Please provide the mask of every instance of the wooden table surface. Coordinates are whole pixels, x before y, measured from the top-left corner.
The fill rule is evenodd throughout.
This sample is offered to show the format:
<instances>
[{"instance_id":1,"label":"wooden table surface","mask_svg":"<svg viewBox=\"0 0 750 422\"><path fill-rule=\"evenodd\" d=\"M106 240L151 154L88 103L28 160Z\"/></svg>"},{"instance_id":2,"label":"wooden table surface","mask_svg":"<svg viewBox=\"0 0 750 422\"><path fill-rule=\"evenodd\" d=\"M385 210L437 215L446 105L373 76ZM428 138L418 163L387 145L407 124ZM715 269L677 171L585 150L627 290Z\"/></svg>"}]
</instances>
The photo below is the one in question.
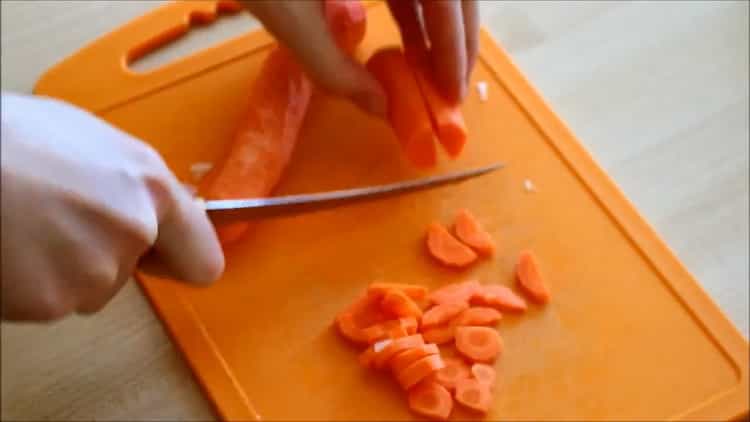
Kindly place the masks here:
<instances>
[{"instance_id":1,"label":"wooden table surface","mask_svg":"<svg viewBox=\"0 0 750 422\"><path fill-rule=\"evenodd\" d=\"M683 2L504 2L482 2L482 20L568 124L747 338L748 322L748 2L691 1ZM131 283L98 315L86 318L73 317L52 325L2 325L2 419L43 419L178 420L215 418L210 407L137 286ZM84 44L156 6L154 1L2 1L2 89L28 93L41 72ZM192 33L168 51L140 63L146 67L257 26L249 16L225 18L221 24Z\"/></svg>"}]
</instances>

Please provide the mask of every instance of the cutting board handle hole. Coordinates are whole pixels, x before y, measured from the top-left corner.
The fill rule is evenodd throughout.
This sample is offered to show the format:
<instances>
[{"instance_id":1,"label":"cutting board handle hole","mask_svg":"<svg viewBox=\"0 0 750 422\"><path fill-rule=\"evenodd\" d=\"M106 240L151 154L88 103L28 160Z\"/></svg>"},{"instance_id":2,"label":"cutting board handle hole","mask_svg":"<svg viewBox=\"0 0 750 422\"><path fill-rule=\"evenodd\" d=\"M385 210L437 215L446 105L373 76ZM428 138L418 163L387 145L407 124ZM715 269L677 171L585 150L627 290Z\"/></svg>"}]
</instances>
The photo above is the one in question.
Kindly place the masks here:
<instances>
[{"instance_id":1,"label":"cutting board handle hole","mask_svg":"<svg viewBox=\"0 0 750 422\"><path fill-rule=\"evenodd\" d=\"M216 16L195 12L190 14L190 25L186 31L183 24L166 30L158 36L130 50L126 58L127 65L130 70L137 73L145 73L153 71L229 39L245 34L259 26L258 22L248 13L238 13L234 7L223 7L220 1Z\"/></svg>"}]
</instances>

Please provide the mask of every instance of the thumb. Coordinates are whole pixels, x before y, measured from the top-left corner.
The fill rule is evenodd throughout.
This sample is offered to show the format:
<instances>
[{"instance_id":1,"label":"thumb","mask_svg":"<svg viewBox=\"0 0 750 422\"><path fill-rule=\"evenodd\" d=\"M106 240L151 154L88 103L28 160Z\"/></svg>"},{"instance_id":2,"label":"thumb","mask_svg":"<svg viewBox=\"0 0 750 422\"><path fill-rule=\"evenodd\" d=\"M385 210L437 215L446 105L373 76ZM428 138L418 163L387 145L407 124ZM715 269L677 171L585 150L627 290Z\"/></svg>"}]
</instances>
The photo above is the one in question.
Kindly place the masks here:
<instances>
[{"instance_id":1,"label":"thumb","mask_svg":"<svg viewBox=\"0 0 750 422\"><path fill-rule=\"evenodd\" d=\"M278 41L288 48L299 62L304 66L309 76L322 88L330 93L348 98L364 110L377 115L384 115L386 111L386 99L381 87L365 68L346 55L337 45L324 18L322 2L316 1L305 1L249 0L243 2L248 10L262 22L268 31L272 33Z\"/></svg>"}]
</instances>

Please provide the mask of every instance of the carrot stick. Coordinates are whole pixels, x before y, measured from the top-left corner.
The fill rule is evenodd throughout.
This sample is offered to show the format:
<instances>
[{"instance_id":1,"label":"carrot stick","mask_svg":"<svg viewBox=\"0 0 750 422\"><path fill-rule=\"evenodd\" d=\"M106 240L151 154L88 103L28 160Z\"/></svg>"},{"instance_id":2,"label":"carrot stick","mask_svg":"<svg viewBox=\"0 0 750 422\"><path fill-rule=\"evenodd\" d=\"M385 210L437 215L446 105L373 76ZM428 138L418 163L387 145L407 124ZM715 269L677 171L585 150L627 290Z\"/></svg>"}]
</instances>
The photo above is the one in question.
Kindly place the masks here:
<instances>
[{"instance_id":1,"label":"carrot stick","mask_svg":"<svg viewBox=\"0 0 750 422\"><path fill-rule=\"evenodd\" d=\"M470 371L476 380L492 389L494 387L496 380L496 373L495 369L491 366L486 364L480 363L474 363L471 367Z\"/></svg>"},{"instance_id":2,"label":"carrot stick","mask_svg":"<svg viewBox=\"0 0 750 422\"><path fill-rule=\"evenodd\" d=\"M366 30L366 10L359 0L325 0L323 4L325 17L329 27L339 47L351 55L364 37Z\"/></svg>"},{"instance_id":3,"label":"carrot stick","mask_svg":"<svg viewBox=\"0 0 750 422\"><path fill-rule=\"evenodd\" d=\"M457 402L470 409L483 413L487 412L491 403L492 397L489 387L475 379L470 378L460 380L456 383L455 392L455 398Z\"/></svg>"},{"instance_id":4,"label":"carrot stick","mask_svg":"<svg viewBox=\"0 0 750 422\"><path fill-rule=\"evenodd\" d=\"M407 390L425 378L431 375L445 366L445 363L439 354L435 355L430 355L419 359L404 369L396 375L397 380L403 389Z\"/></svg>"},{"instance_id":5,"label":"carrot stick","mask_svg":"<svg viewBox=\"0 0 750 422\"><path fill-rule=\"evenodd\" d=\"M382 369L386 367L390 360L400 352L406 350L424 345L424 341L422 335L418 334L413 335L392 340L387 346L377 353L374 360L374 367L378 369Z\"/></svg>"},{"instance_id":6,"label":"carrot stick","mask_svg":"<svg viewBox=\"0 0 750 422\"><path fill-rule=\"evenodd\" d=\"M378 297L383 297L388 290L401 290L412 299L419 301L424 299L427 294L427 289L425 286L410 284L380 282L376 282L368 285L368 294Z\"/></svg>"},{"instance_id":7,"label":"carrot stick","mask_svg":"<svg viewBox=\"0 0 750 422\"><path fill-rule=\"evenodd\" d=\"M482 285L473 279L469 281L449 284L435 290L429 294L427 298L430 303L438 304L442 304L454 302L462 302L469 301L476 293L482 289Z\"/></svg>"},{"instance_id":8,"label":"carrot stick","mask_svg":"<svg viewBox=\"0 0 750 422\"><path fill-rule=\"evenodd\" d=\"M408 398L409 408L417 414L431 419L440 420L447 420L453 408L453 400L449 392L442 386L434 382L423 382L411 389L408 394Z\"/></svg>"},{"instance_id":9,"label":"carrot stick","mask_svg":"<svg viewBox=\"0 0 750 422\"><path fill-rule=\"evenodd\" d=\"M421 308L408 296L402 290L391 289L386 292L381 301L381 309L385 312L397 317L410 317L421 318L422 314Z\"/></svg>"},{"instance_id":10,"label":"carrot stick","mask_svg":"<svg viewBox=\"0 0 750 422\"><path fill-rule=\"evenodd\" d=\"M494 308L486 307L472 307L465 310L455 318L454 322L456 326L489 326L494 325L501 320L502 314Z\"/></svg>"},{"instance_id":11,"label":"carrot stick","mask_svg":"<svg viewBox=\"0 0 750 422\"><path fill-rule=\"evenodd\" d=\"M471 304L477 304L497 308L501 310L523 312L527 309L527 305L524 299L519 296L506 286L498 285L483 285L474 295L471 300Z\"/></svg>"},{"instance_id":12,"label":"carrot stick","mask_svg":"<svg viewBox=\"0 0 750 422\"><path fill-rule=\"evenodd\" d=\"M436 259L447 266L462 268L476 261L477 255L473 250L459 241L439 223L434 222L428 226L426 239L427 247L431 255Z\"/></svg>"},{"instance_id":13,"label":"carrot stick","mask_svg":"<svg viewBox=\"0 0 750 422\"><path fill-rule=\"evenodd\" d=\"M454 221L454 231L458 239L476 251L480 254L487 256L494 254L496 248L494 242L489 233L484 230L474 216L467 209L460 209Z\"/></svg>"},{"instance_id":14,"label":"carrot stick","mask_svg":"<svg viewBox=\"0 0 750 422\"><path fill-rule=\"evenodd\" d=\"M529 296L534 301L545 305L550 299L550 292L541 274L537 260L531 251L522 251L519 257L516 271L518 280L521 287Z\"/></svg>"},{"instance_id":15,"label":"carrot stick","mask_svg":"<svg viewBox=\"0 0 750 422\"><path fill-rule=\"evenodd\" d=\"M449 321L462 312L468 309L469 305L467 301L456 301L458 302L453 302L437 305L429 309L422 315L421 326L424 329L443 324Z\"/></svg>"},{"instance_id":16,"label":"carrot stick","mask_svg":"<svg viewBox=\"0 0 750 422\"><path fill-rule=\"evenodd\" d=\"M502 351L503 345L499 335L495 329L487 327L462 326L455 328L455 343L457 351L467 358L475 362L492 362L499 356Z\"/></svg>"},{"instance_id":17,"label":"carrot stick","mask_svg":"<svg viewBox=\"0 0 750 422\"><path fill-rule=\"evenodd\" d=\"M455 331L455 326L448 324L450 325L437 326L423 330L422 335L426 341L430 343L441 344L448 343L454 339Z\"/></svg>"},{"instance_id":18,"label":"carrot stick","mask_svg":"<svg viewBox=\"0 0 750 422\"><path fill-rule=\"evenodd\" d=\"M432 125L416 80L402 52L396 48L378 50L367 62L366 67L380 83L387 96L389 121L407 157L416 167L433 167L436 162L436 151L433 139L433 132Z\"/></svg>"},{"instance_id":19,"label":"carrot stick","mask_svg":"<svg viewBox=\"0 0 750 422\"><path fill-rule=\"evenodd\" d=\"M397 374L403 371L404 369L417 360L430 355L439 354L440 351L436 344L431 343L403 351L392 358L389 364L393 374Z\"/></svg>"},{"instance_id":20,"label":"carrot stick","mask_svg":"<svg viewBox=\"0 0 750 422\"><path fill-rule=\"evenodd\" d=\"M471 373L470 368L463 359L452 357L448 357L443 359L446 366L436 373L435 381L446 387L449 391L454 391L457 381L471 377Z\"/></svg>"}]
</instances>

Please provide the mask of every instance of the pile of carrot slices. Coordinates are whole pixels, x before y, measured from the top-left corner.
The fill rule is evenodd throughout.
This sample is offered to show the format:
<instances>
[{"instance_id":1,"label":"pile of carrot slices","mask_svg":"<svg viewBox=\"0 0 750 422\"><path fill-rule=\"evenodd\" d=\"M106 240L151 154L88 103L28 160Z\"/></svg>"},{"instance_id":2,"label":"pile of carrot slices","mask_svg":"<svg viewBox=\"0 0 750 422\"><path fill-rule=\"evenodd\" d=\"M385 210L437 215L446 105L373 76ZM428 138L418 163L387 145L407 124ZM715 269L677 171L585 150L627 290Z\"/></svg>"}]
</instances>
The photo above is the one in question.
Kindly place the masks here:
<instances>
[{"instance_id":1,"label":"pile of carrot slices","mask_svg":"<svg viewBox=\"0 0 750 422\"><path fill-rule=\"evenodd\" d=\"M495 243L490 234L486 232L473 214L466 209L462 209L457 212L453 225L453 233L437 221L432 223L427 227L426 244L429 254L443 265L456 268L465 268L477 261L481 257L488 257L494 255L496 248Z\"/></svg>"},{"instance_id":2,"label":"pile of carrot slices","mask_svg":"<svg viewBox=\"0 0 750 422\"><path fill-rule=\"evenodd\" d=\"M359 363L369 370L389 374L405 392L409 408L416 414L435 420L447 420L456 404L479 414L485 414L489 411L495 394L497 373L494 365L502 355L504 344L496 327L502 319L502 312L525 312L527 308L526 300L509 287L498 284L481 284L476 281L465 281L446 285L432 291L420 285L377 282L370 284L362 295L336 317L336 325L341 335L350 341L365 347L359 356ZM519 287L533 301L541 304L549 302L550 293L543 279L536 259L530 251L522 251L517 265L516 274Z\"/></svg>"}]
</instances>

